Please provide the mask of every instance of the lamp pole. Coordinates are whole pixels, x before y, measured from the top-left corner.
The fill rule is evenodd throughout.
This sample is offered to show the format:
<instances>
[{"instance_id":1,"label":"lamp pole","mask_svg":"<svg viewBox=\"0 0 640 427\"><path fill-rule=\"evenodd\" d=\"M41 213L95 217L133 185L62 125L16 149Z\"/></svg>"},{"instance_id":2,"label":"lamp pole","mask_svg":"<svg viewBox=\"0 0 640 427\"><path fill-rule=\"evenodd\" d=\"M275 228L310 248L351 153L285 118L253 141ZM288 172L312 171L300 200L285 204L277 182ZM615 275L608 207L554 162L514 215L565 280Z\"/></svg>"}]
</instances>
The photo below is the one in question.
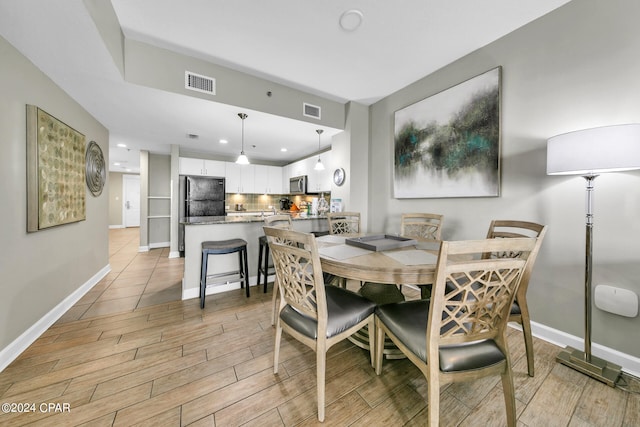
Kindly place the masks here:
<instances>
[{"instance_id":1,"label":"lamp pole","mask_svg":"<svg viewBox=\"0 0 640 427\"><path fill-rule=\"evenodd\" d=\"M592 278L593 220L594 181L598 174L592 174L582 175L586 182L586 205L585 252L584 303L584 326L585 330L584 343L584 352L568 346L558 354L557 361L569 367L579 371L614 388L622 371L620 366L594 356L592 356L591 345L592 284Z\"/></svg>"},{"instance_id":2,"label":"lamp pole","mask_svg":"<svg viewBox=\"0 0 640 427\"><path fill-rule=\"evenodd\" d=\"M585 361L591 364L591 322L592 300L592 260L593 238L593 202L594 180L598 175L589 174L582 177L586 180L586 219L585 258L585 318L584 316L585 332L584 345Z\"/></svg>"}]
</instances>

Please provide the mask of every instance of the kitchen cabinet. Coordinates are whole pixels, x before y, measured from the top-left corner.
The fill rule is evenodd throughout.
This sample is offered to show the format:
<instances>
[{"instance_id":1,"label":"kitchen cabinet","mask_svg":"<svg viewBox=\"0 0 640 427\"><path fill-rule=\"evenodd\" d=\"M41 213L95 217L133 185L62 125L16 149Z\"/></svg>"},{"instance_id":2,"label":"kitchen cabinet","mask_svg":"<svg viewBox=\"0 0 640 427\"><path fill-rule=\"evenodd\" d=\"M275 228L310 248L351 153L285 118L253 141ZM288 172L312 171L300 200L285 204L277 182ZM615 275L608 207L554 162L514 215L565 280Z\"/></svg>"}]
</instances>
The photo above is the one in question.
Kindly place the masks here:
<instances>
[{"instance_id":1,"label":"kitchen cabinet","mask_svg":"<svg viewBox=\"0 0 640 427\"><path fill-rule=\"evenodd\" d=\"M255 165L240 165L228 162L226 165L226 182L225 184L227 193L256 193L254 180L255 174Z\"/></svg>"},{"instance_id":2,"label":"kitchen cabinet","mask_svg":"<svg viewBox=\"0 0 640 427\"><path fill-rule=\"evenodd\" d=\"M274 166L260 165L255 165L254 184L254 189L257 194L283 194L283 168Z\"/></svg>"},{"instance_id":3,"label":"kitchen cabinet","mask_svg":"<svg viewBox=\"0 0 640 427\"><path fill-rule=\"evenodd\" d=\"M324 170L315 170L318 158L317 156L305 159L307 167L308 184L307 187L309 192L318 193L331 191L333 170L334 170L331 160L331 152L329 151L323 153L320 155L322 162L325 167Z\"/></svg>"},{"instance_id":4,"label":"kitchen cabinet","mask_svg":"<svg viewBox=\"0 0 640 427\"><path fill-rule=\"evenodd\" d=\"M334 165L332 161L331 150L319 154L325 169L321 171L314 170L318 159L317 155L289 164L283 168L283 183L286 184L284 188L286 190L288 188L289 178L304 175L308 177L307 187L309 192L313 193L330 192L332 187L332 177L334 169Z\"/></svg>"},{"instance_id":5,"label":"kitchen cabinet","mask_svg":"<svg viewBox=\"0 0 640 427\"><path fill-rule=\"evenodd\" d=\"M179 174L184 175L199 175L206 176L225 177L226 169L226 162L221 161L193 158L179 157Z\"/></svg>"}]
</instances>

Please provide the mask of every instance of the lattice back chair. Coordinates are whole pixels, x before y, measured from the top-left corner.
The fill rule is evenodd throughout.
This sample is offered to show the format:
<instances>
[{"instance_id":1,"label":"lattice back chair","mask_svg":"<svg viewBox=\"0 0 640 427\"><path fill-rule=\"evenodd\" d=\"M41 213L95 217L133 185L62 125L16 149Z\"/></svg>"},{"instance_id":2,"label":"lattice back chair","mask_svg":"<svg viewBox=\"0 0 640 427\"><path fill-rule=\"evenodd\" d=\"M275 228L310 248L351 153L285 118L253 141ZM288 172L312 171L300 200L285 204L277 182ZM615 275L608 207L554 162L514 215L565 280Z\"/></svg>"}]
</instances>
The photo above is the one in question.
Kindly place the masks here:
<instances>
[{"instance_id":1,"label":"lattice back chair","mask_svg":"<svg viewBox=\"0 0 640 427\"><path fill-rule=\"evenodd\" d=\"M329 212L326 214L329 226L329 234L335 235L344 234L354 235L360 233L361 229L360 221L361 215L359 212ZM346 288L347 284L347 279L340 277L326 274L325 277L325 282Z\"/></svg>"},{"instance_id":2,"label":"lattice back chair","mask_svg":"<svg viewBox=\"0 0 640 427\"><path fill-rule=\"evenodd\" d=\"M400 235L408 237L429 240L441 240L441 233L444 216L439 214L425 213L405 213L401 215L401 226Z\"/></svg>"},{"instance_id":3,"label":"lattice back chair","mask_svg":"<svg viewBox=\"0 0 640 427\"><path fill-rule=\"evenodd\" d=\"M424 213L405 213L401 215L401 222L400 235L413 238L420 240L429 240L440 241L444 218L442 214ZM421 294L421 299L426 299L430 298L431 290L431 284L419 285L417 287ZM407 285L412 288L416 288L414 285Z\"/></svg>"},{"instance_id":4,"label":"lattice back chair","mask_svg":"<svg viewBox=\"0 0 640 427\"><path fill-rule=\"evenodd\" d=\"M290 215L284 214L279 215L266 216L263 223L267 226L275 227L292 230L292 220ZM277 283L277 275L274 284L272 294L272 325L275 325L277 305L278 304L279 290ZM268 271L273 268L273 266L269 267L269 247L267 243L265 250L265 257L263 270ZM260 252L259 265L262 260L261 259L262 252ZM265 290L266 288L266 277L268 273L265 273ZM263 236L265 240L266 244L266 236Z\"/></svg>"},{"instance_id":5,"label":"lattice back chair","mask_svg":"<svg viewBox=\"0 0 640 427\"><path fill-rule=\"evenodd\" d=\"M316 241L313 234L264 226L276 270L277 281L282 295L276 325L274 356L274 373L278 373L279 361L279 353L282 331L286 332L294 338L316 351L318 415L319 422L324 420L325 404L325 387L326 353L332 346L367 325L373 330L375 304L351 291L333 286L325 286ZM373 367L374 346L370 346L371 362Z\"/></svg>"},{"instance_id":6,"label":"lattice back chair","mask_svg":"<svg viewBox=\"0 0 640 427\"><path fill-rule=\"evenodd\" d=\"M516 426L514 387L509 354L507 349L506 330L510 308L527 264L527 255L535 249L536 239L487 239L471 241L442 242L437 263L435 281L430 301L416 300L378 306L376 310L376 374L380 374L382 370L382 354L385 335L389 337L408 358L413 363L421 370L428 383L428 426L439 426L439 396L441 384L471 380L490 375L501 374L508 426ZM521 252L520 258L484 259L480 257L483 252Z\"/></svg>"},{"instance_id":7,"label":"lattice back chair","mask_svg":"<svg viewBox=\"0 0 640 427\"><path fill-rule=\"evenodd\" d=\"M361 216L360 212L330 212L326 214L329 225L329 234L357 234L361 232L360 220Z\"/></svg>"},{"instance_id":8,"label":"lattice back chair","mask_svg":"<svg viewBox=\"0 0 640 427\"><path fill-rule=\"evenodd\" d=\"M535 249L529 256L529 262L525 271L510 312L510 321L519 323L522 327L525 344L529 376L534 377L534 353L531 327L526 295L528 288L530 278L536 258L545 235L547 231L547 226L531 222L508 220L495 220L491 222L488 232L487 238L514 238L531 237L537 239L537 244ZM492 253L483 255L486 257L509 257L518 256L518 253Z\"/></svg>"}]
</instances>

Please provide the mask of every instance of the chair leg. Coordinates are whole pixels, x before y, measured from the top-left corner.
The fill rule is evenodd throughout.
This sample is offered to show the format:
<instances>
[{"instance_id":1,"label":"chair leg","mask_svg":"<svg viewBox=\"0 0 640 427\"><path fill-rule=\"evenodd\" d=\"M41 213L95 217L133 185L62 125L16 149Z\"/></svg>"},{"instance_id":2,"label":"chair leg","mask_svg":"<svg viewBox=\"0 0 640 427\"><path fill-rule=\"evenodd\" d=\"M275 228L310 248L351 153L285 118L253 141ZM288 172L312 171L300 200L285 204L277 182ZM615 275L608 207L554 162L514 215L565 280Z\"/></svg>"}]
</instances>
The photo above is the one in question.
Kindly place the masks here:
<instances>
[{"instance_id":1,"label":"chair leg","mask_svg":"<svg viewBox=\"0 0 640 427\"><path fill-rule=\"evenodd\" d=\"M375 319L375 338L374 342L375 346L375 356L374 354L375 371L377 375L381 375L382 371L383 354L385 337L385 332L379 321L377 317Z\"/></svg>"},{"instance_id":2,"label":"chair leg","mask_svg":"<svg viewBox=\"0 0 640 427\"><path fill-rule=\"evenodd\" d=\"M326 363L326 347L319 342L318 343L316 350L317 378L317 389L318 411L318 420L323 423L325 416L325 385Z\"/></svg>"},{"instance_id":3,"label":"chair leg","mask_svg":"<svg viewBox=\"0 0 640 427\"><path fill-rule=\"evenodd\" d=\"M269 247L267 244L264 251L265 252L264 261L264 266L263 264L264 272L264 288L263 292L267 294L268 274L269 254ZM259 285L259 280L258 283Z\"/></svg>"},{"instance_id":4,"label":"chair leg","mask_svg":"<svg viewBox=\"0 0 640 427\"><path fill-rule=\"evenodd\" d=\"M243 261L241 265L243 269L244 281L246 289L246 297L250 297L249 275L248 272L248 264L247 249L245 246L244 248L241 252Z\"/></svg>"},{"instance_id":5,"label":"chair leg","mask_svg":"<svg viewBox=\"0 0 640 427\"><path fill-rule=\"evenodd\" d=\"M272 325L276 325L276 319L278 315L278 306L279 286L277 280L277 276L274 282L273 290L272 303Z\"/></svg>"},{"instance_id":6,"label":"chair leg","mask_svg":"<svg viewBox=\"0 0 640 427\"><path fill-rule=\"evenodd\" d=\"M275 339L274 350L274 364L273 368L274 370L274 374L278 374L279 362L279 353L282 334L282 329L280 325L278 320L276 323Z\"/></svg>"},{"instance_id":7,"label":"chair leg","mask_svg":"<svg viewBox=\"0 0 640 427\"><path fill-rule=\"evenodd\" d=\"M431 378L427 378L428 386L427 384L428 416L428 425L435 427L439 426L439 418L440 386L439 382L437 379L437 375L430 375ZM439 370L439 367L435 368Z\"/></svg>"},{"instance_id":8,"label":"chair leg","mask_svg":"<svg viewBox=\"0 0 640 427\"><path fill-rule=\"evenodd\" d=\"M375 325L375 316L371 316L368 322L369 347L370 353L370 361L371 365L375 370L376 366L376 353L377 349L376 344L376 333L377 333Z\"/></svg>"},{"instance_id":9,"label":"chair leg","mask_svg":"<svg viewBox=\"0 0 640 427\"><path fill-rule=\"evenodd\" d=\"M522 327L523 331L527 361L528 369L528 374L530 377L534 377L534 352L531 327L527 304L526 306L526 301L522 303L519 303L521 311L520 319L520 323Z\"/></svg>"},{"instance_id":10,"label":"chair leg","mask_svg":"<svg viewBox=\"0 0 640 427\"><path fill-rule=\"evenodd\" d=\"M258 265L257 272L257 281L258 285L260 283L261 275L261 270L263 254L263 245L259 243L258 260L258 262L257 267Z\"/></svg>"},{"instance_id":11,"label":"chair leg","mask_svg":"<svg viewBox=\"0 0 640 427\"><path fill-rule=\"evenodd\" d=\"M204 251L202 255L201 266L201 270L200 293L200 304L202 310L205 305L206 289L207 264L208 259L208 255Z\"/></svg>"},{"instance_id":12,"label":"chair leg","mask_svg":"<svg viewBox=\"0 0 640 427\"><path fill-rule=\"evenodd\" d=\"M507 361L505 364L505 369L501 376L502 376L502 383L506 408L507 424L510 427L516 427L516 418L515 397L513 379L510 365Z\"/></svg>"}]
</instances>

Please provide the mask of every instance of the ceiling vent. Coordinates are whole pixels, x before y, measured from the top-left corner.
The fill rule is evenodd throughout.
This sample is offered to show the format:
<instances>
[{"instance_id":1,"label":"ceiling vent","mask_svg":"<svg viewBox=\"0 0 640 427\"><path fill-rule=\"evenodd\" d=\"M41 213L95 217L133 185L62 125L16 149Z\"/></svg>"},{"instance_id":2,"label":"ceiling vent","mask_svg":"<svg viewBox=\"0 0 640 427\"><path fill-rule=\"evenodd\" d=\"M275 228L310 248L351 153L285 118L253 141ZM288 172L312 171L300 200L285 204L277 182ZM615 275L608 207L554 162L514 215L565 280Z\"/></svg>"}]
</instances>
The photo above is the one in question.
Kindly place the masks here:
<instances>
[{"instance_id":1,"label":"ceiling vent","mask_svg":"<svg viewBox=\"0 0 640 427\"><path fill-rule=\"evenodd\" d=\"M318 106L312 105L307 103L303 103L303 114L305 117L309 117L317 119L321 119L321 108Z\"/></svg>"},{"instance_id":2,"label":"ceiling vent","mask_svg":"<svg viewBox=\"0 0 640 427\"><path fill-rule=\"evenodd\" d=\"M214 78L209 77L197 74L189 71L185 71L185 88L191 90L209 94L214 96L216 93L216 83Z\"/></svg>"}]
</instances>

